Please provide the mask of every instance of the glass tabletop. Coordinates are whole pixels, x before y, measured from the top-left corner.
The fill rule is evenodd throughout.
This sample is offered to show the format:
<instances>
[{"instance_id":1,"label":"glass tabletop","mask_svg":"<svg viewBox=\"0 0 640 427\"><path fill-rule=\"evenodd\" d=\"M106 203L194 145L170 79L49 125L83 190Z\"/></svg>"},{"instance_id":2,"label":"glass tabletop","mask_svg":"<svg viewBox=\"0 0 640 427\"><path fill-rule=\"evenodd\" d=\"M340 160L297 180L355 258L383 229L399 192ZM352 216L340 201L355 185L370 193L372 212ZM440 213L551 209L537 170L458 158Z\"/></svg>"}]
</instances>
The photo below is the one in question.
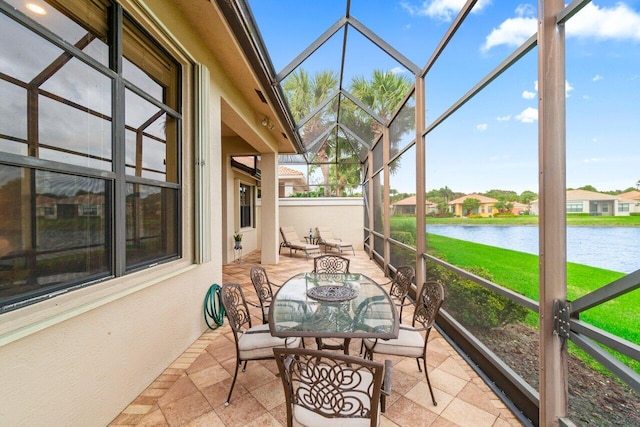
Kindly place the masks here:
<instances>
[{"instance_id":1,"label":"glass tabletop","mask_svg":"<svg viewBox=\"0 0 640 427\"><path fill-rule=\"evenodd\" d=\"M301 273L294 276L284 283L274 296L269 313L269 323L271 334L278 337L296 336L321 338L325 337L338 338L396 338L398 334L398 321L396 308L385 290L373 280L362 274L353 273L343 274L313 273Z\"/></svg>"}]
</instances>

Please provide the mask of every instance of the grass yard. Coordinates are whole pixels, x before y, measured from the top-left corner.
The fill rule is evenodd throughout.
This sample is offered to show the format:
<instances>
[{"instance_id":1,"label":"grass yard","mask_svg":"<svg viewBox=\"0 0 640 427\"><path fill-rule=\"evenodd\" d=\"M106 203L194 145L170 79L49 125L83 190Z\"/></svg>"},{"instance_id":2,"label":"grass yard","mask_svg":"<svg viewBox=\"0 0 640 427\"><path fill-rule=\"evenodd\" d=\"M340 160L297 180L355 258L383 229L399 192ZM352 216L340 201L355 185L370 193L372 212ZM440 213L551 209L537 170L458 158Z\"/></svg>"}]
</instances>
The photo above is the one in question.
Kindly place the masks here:
<instances>
[{"instance_id":1,"label":"grass yard","mask_svg":"<svg viewBox=\"0 0 640 427\"><path fill-rule=\"evenodd\" d=\"M538 256L510 250L427 233L427 248L450 263L465 268L479 266L489 271L497 283L537 301L539 297L539 273ZM636 344L640 345L640 308L640 291L637 290L581 313L581 320ZM567 292L569 300L574 300L625 276L626 274L579 264L567 263ZM398 232L411 233L415 239L415 217L391 217L391 235ZM640 362L625 359L636 372L640 372ZM532 313L527 322L537 326L537 316ZM591 221L589 225L593 225L594 217L580 217ZM628 218L638 221L638 217L621 217ZM634 223L629 220L626 225ZM595 217L598 221L603 217Z\"/></svg>"}]
</instances>

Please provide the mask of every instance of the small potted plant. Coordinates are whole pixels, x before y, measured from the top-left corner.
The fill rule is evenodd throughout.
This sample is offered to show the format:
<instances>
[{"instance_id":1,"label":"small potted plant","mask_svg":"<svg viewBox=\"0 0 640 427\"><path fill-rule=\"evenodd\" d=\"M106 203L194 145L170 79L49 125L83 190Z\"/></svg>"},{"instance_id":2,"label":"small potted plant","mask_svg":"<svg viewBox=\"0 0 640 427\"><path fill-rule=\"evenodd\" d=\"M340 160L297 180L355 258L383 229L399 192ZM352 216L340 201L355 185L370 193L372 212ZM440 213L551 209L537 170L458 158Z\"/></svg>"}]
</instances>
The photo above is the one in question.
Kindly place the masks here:
<instances>
[{"instance_id":1,"label":"small potted plant","mask_svg":"<svg viewBox=\"0 0 640 427\"><path fill-rule=\"evenodd\" d=\"M234 242L234 249L242 249L241 243L242 241L242 234L238 232L235 232L233 236Z\"/></svg>"}]
</instances>

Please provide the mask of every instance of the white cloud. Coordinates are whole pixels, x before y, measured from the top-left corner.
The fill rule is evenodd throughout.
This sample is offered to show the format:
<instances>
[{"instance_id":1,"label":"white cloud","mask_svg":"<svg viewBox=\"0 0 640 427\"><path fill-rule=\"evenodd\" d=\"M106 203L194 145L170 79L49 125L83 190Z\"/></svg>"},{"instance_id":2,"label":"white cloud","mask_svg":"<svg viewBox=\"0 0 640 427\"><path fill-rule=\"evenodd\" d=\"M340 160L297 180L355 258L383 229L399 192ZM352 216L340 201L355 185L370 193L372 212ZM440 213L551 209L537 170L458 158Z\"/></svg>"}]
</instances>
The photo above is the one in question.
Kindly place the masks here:
<instances>
[{"instance_id":1,"label":"white cloud","mask_svg":"<svg viewBox=\"0 0 640 427\"><path fill-rule=\"evenodd\" d=\"M538 120L538 109L529 107L524 110L519 114L514 117L519 121L523 123L532 123Z\"/></svg>"},{"instance_id":2,"label":"white cloud","mask_svg":"<svg viewBox=\"0 0 640 427\"><path fill-rule=\"evenodd\" d=\"M568 21L567 26L567 36L572 36L586 38L594 38L602 40L607 39L615 39L619 40L628 39L640 41L640 13L629 8L626 4L619 2L615 6L610 8L600 7L589 2L574 18Z\"/></svg>"},{"instance_id":3,"label":"white cloud","mask_svg":"<svg viewBox=\"0 0 640 427\"><path fill-rule=\"evenodd\" d=\"M583 163L589 164L592 163L598 163L605 162L608 160L605 158L589 158L587 159L583 159Z\"/></svg>"},{"instance_id":4,"label":"white cloud","mask_svg":"<svg viewBox=\"0 0 640 427\"><path fill-rule=\"evenodd\" d=\"M525 99L533 99L535 98L535 94L538 93L538 80L534 81L534 88L535 92L527 91L528 90L523 91L522 96ZM569 82L565 80L565 95L567 98L570 96L570 92L574 89L573 87Z\"/></svg>"},{"instance_id":5,"label":"white cloud","mask_svg":"<svg viewBox=\"0 0 640 427\"><path fill-rule=\"evenodd\" d=\"M504 115L506 116L501 116L497 117L497 121L500 122L510 121L511 119L511 115Z\"/></svg>"},{"instance_id":6,"label":"white cloud","mask_svg":"<svg viewBox=\"0 0 640 427\"><path fill-rule=\"evenodd\" d=\"M565 81L565 96L566 98L570 97L570 92L574 89L568 81Z\"/></svg>"},{"instance_id":7,"label":"white cloud","mask_svg":"<svg viewBox=\"0 0 640 427\"><path fill-rule=\"evenodd\" d=\"M482 131L486 131L488 128L488 124L484 123L480 124L479 124L476 126L477 130Z\"/></svg>"},{"instance_id":8,"label":"white cloud","mask_svg":"<svg viewBox=\"0 0 640 427\"><path fill-rule=\"evenodd\" d=\"M493 29L486 39L484 44L480 49L485 52L496 46L505 45L515 47L519 46L537 31L537 18L521 17L507 19L497 28Z\"/></svg>"},{"instance_id":9,"label":"white cloud","mask_svg":"<svg viewBox=\"0 0 640 427\"><path fill-rule=\"evenodd\" d=\"M505 20L498 28L494 28L487 37L481 50L486 52L495 46L502 45L512 46L516 47L520 45L532 35L537 32L537 19L535 15L535 11L531 5L520 5L515 9L516 17Z\"/></svg>"},{"instance_id":10,"label":"white cloud","mask_svg":"<svg viewBox=\"0 0 640 427\"><path fill-rule=\"evenodd\" d=\"M455 16L459 13L466 2L466 0L424 0L418 5L413 5L406 1L400 2L400 5L412 15L423 16L427 16L433 18L442 20L447 22L452 21ZM472 8L472 13L476 13L491 4L491 0L478 0L473 9Z\"/></svg>"},{"instance_id":11,"label":"white cloud","mask_svg":"<svg viewBox=\"0 0 640 427\"><path fill-rule=\"evenodd\" d=\"M597 81L604 79L604 77L598 74L596 74L592 79L592 81L596 82Z\"/></svg>"},{"instance_id":12,"label":"white cloud","mask_svg":"<svg viewBox=\"0 0 640 427\"><path fill-rule=\"evenodd\" d=\"M395 67L391 69L390 72L395 75L395 74L399 74L406 73L407 71L405 68L401 67Z\"/></svg>"},{"instance_id":13,"label":"white cloud","mask_svg":"<svg viewBox=\"0 0 640 427\"><path fill-rule=\"evenodd\" d=\"M592 38L599 40L606 40L611 39L640 41L640 14L623 3L618 3L614 6L609 8L596 6L592 2L588 4L566 23L566 37ZM515 11L516 17L505 20L487 36L481 50L485 52L496 46L503 45L515 47L519 46L537 31L537 18L533 15L534 10L530 7L519 6Z\"/></svg>"}]
</instances>

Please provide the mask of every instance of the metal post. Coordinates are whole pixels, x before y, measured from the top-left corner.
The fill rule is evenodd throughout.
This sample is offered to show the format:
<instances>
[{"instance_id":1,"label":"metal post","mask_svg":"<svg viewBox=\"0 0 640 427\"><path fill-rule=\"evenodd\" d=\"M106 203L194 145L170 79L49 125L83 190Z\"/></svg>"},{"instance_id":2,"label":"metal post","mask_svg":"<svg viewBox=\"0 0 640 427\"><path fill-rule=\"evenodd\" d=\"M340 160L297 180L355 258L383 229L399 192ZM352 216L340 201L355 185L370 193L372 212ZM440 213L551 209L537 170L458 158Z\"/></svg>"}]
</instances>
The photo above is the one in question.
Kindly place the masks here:
<instances>
[{"instance_id":1,"label":"metal post","mask_svg":"<svg viewBox=\"0 0 640 427\"><path fill-rule=\"evenodd\" d=\"M539 0L538 54L539 104L539 170L540 212L539 228L540 238L540 413L540 425L549 426L559 424L559 420L567 416L568 394L567 376L568 371L566 346L563 339L554 333L554 300L566 301L566 159L564 26L557 24L557 16L564 6L564 0Z\"/></svg>"},{"instance_id":2,"label":"metal post","mask_svg":"<svg viewBox=\"0 0 640 427\"><path fill-rule=\"evenodd\" d=\"M388 125L384 125L382 134L383 154L383 174L384 178L383 191L383 211L384 255L384 269L385 273L388 273L388 267L390 260L390 245L388 240L390 236L390 186L389 172L390 148L390 134Z\"/></svg>"},{"instance_id":3,"label":"metal post","mask_svg":"<svg viewBox=\"0 0 640 427\"><path fill-rule=\"evenodd\" d=\"M425 198L426 188L426 155L425 140L422 135L425 127L425 112L426 106L425 85L424 80L420 75L416 75L415 88L415 123L416 145L416 234L416 291L418 296L422 286L426 278L425 274L425 264L422 255L426 250Z\"/></svg>"}]
</instances>

